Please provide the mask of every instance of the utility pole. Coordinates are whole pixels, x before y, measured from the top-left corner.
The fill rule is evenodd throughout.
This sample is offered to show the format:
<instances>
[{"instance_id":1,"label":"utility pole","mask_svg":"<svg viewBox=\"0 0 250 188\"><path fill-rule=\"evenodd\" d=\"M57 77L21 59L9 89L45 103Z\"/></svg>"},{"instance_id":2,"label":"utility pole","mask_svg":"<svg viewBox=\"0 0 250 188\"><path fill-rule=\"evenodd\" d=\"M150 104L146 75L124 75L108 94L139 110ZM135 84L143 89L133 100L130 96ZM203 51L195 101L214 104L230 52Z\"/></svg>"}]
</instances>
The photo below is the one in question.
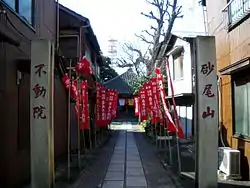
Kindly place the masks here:
<instances>
[{"instance_id":1,"label":"utility pole","mask_svg":"<svg viewBox=\"0 0 250 188\"><path fill-rule=\"evenodd\" d=\"M116 40L112 38L108 40L109 44L109 48L108 53L111 59L111 62L113 62L117 55L117 40Z\"/></svg>"},{"instance_id":2,"label":"utility pole","mask_svg":"<svg viewBox=\"0 0 250 188\"><path fill-rule=\"evenodd\" d=\"M31 159L31 188L52 188L55 186L54 177L54 44L49 40L36 40L31 42L31 58L30 103L30 127Z\"/></svg>"}]
</instances>

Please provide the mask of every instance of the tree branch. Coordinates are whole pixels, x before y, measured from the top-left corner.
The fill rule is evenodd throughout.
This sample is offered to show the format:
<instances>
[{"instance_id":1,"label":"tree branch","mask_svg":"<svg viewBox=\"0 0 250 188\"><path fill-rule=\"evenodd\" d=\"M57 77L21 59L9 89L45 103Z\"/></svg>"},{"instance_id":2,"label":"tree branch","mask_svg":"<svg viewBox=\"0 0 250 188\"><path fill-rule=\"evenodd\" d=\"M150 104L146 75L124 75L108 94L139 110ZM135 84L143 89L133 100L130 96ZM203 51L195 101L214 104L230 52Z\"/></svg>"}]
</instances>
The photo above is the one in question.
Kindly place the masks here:
<instances>
[{"instance_id":1,"label":"tree branch","mask_svg":"<svg viewBox=\"0 0 250 188\"><path fill-rule=\"evenodd\" d=\"M154 34L152 34L147 30L145 30L141 31L147 34L153 38L154 38Z\"/></svg>"},{"instance_id":2,"label":"tree branch","mask_svg":"<svg viewBox=\"0 0 250 188\"><path fill-rule=\"evenodd\" d=\"M156 17L152 11L150 11L149 14L144 13L142 12L141 14L148 18L153 19L157 21L157 23L160 23L162 21L160 19Z\"/></svg>"},{"instance_id":3,"label":"tree branch","mask_svg":"<svg viewBox=\"0 0 250 188\"><path fill-rule=\"evenodd\" d=\"M133 67L133 64L132 63L128 63L124 58L118 59L119 62L116 63L117 66L121 68L132 67Z\"/></svg>"},{"instance_id":4,"label":"tree branch","mask_svg":"<svg viewBox=\"0 0 250 188\"><path fill-rule=\"evenodd\" d=\"M149 48L144 55L141 50L134 47L128 44L124 45L126 49L124 51L127 56L126 58L130 61L126 64L132 64L136 71L140 70L142 64L146 66L147 73L151 73L154 68L158 65L162 67L164 63L161 61L155 61L157 54L161 38L163 35L163 42L168 43L171 37L171 33L175 20L183 17L182 12L182 6L178 6L177 3L178 0L145 0L148 4L152 6L152 10L148 13L140 13L144 16L154 22L154 25L151 25L149 29L144 29L140 35L135 34L135 36L141 39L144 43L148 45ZM145 57L147 53L150 57ZM152 37L152 41L151 38L148 37Z\"/></svg>"},{"instance_id":5,"label":"tree branch","mask_svg":"<svg viewBox=\"0 0 250 188\"><path fill-rule=\"evenodd\" d=\"M147 40L145 37L146 36L140 35L135 34L135 36L139 38L144 42L150 44L154 44L154 42L152 41Z\"/></svg>"}]
</instances>

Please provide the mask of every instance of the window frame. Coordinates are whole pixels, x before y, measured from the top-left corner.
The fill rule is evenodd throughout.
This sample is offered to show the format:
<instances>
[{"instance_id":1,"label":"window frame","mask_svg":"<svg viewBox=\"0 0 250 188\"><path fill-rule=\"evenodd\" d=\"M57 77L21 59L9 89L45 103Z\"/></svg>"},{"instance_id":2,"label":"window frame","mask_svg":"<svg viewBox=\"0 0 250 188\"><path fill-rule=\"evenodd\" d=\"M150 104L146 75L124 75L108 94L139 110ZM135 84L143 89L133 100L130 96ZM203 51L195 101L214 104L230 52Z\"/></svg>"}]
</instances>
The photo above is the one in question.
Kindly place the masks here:
<instances>
[{"instance_id":1,"label":"window frame","mask_svg":"<svg viewBox=\"0 0 250 188\"><path fill-rule=\"evenodd\" d=\"M250 120L249 118L248 127L248 135L245 135L242 130L242 133L236 133L236 113L235 99L235 82L240 82L238 81L245 79L243 78L248 79L248 82L245 83L250 85L250 77L249 73L250 69L245 69L247 70L241 71L232 75L231 74L231 79L232 97L231 96L232 104L232 121L233 137L245 139L249 140L250 138ZM249 98L247 102L250 106L250 100Z\"/></svg>"},{"instance_id":2,"label":"window frame","mask_svg":"<svg viewBox=\"0 0 250 188\"><path fill-rule=\"evenodd\" d=\"M250 7L248 11L244 13L245 9L244 11L244 0L235 0L230 3L230 1L231 0L226 0L228 1L226 2L231 4L227 5L228 6L227 9L227 13L228 25L227 23L228 27L228 32L229 32L235 28L246 20L250 17ZM232 3L235 1L242 1L243 9L243 13L240 17L239 19L234 22L232 22L233 20L232 21L231 9ZM250 0L248 0L249 2L249 6L250 4Z\"/></svg>"},{"instance_id":3,"label":"window frame","mask_svg":"<svg viewBox=\"0 0 250 188\"><path fill-rule=\"evenodd\" d=\"M0 0L0 3L2 3L14 14L23 22L34 30L35 24L35 18L34 20L35 14L35 0L31 0L31 22L24 17L19 13L19 1L21 0L15 0L15 4L14 8L9 5L5 0Z\"/></svg>"},{"instance_id":4,"label":"window frame","mask_svg":"<svg viewBox=\"0 0 250 188\"><path fill-rule=\"evenodd\" d=\"M173 79L174 81L181 80L184 78L184 66L183 68L184 64L184 51L182 48L182 50L172 55L173 59ZM176 74L174 73L176 73L175 69L176 71L176 68L180 68L180 66L176 66L176 63L179 63L180 59L181 57L182 70L180 70L181 72L180 76L181 74L181 76L176 78Z\"/></svg>"}]
</instances>

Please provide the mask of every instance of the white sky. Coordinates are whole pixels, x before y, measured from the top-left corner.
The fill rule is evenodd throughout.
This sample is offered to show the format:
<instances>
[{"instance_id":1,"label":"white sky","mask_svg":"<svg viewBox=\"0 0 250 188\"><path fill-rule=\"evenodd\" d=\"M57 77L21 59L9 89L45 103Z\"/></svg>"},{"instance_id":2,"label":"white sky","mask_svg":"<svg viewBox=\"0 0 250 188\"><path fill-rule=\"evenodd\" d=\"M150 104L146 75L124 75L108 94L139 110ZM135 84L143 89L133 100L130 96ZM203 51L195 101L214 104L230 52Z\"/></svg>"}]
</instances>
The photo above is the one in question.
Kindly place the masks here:
<instances>
[{"instance_id":1,"label":"white sky","mask_svg":"<svg viewBox=\"0 0 250 188\"><path fill-rule=\"evenodd\" d=\"M150 11L151 6L146 3L145 0L59 0L59 2L65 6L86 17L89 19L94 32L96 34L99 44L104 55L108 55L108 47L109 45L108 40L111 38L116 39L121 44L127 41L138 44L138 40L135 36L134 33L140 34L143 29L147 29L149 27L150 23L149 19L146 18L139 13L144 12L146 13ZM203 19L202 8L198 4L198 0L179 0L179 4L183 5L183 12L184 18L180 19L175 22L174 30L177 34L182 35L179 31L196 32L204 32L204 24ZM115 69L120 74L126 71L126 69Z\"/></svg>"}]
</instances>

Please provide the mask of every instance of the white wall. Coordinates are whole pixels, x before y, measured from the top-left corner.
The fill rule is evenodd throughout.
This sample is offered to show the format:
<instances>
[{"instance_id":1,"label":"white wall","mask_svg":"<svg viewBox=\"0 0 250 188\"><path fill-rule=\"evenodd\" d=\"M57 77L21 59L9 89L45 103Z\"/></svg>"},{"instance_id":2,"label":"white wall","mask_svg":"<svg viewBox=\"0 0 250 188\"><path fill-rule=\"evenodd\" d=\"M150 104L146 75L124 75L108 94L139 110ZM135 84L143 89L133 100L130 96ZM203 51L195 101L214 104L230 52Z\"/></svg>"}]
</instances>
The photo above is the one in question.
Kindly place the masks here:
<instances>
[{"instance_id":1,"label":"white wall","mask_svg":"<svg viewBox=\"0 0 250 188\"><path fill-rule=\"evenodd\" d=\"M184 48L183 67L183 78L177 80L173 80L173 58L171 55L169 59L170 72L173 83L174 91L174 95L177 95L183 93L192 93L192 78L191 59L191 55L190 44L187 42L183 40L179 39L177 39L175 46L183 46ZM170 96L172 95L171 90L170 84L170 80L168 77L168 95Z\"/></svg>"},{"instance_id":2,"label":"white wall","mask_svg":"<svg viewBox=\"0 0 250 188\"><path fill-rule=\"evenodd\" d=\"M185 36L185 37L189 36L200 35L204 35L205 33L205 27L204 22L203 9L201 5L199 4L199 0L183 0L179 2L182 6L183 4L182 15L183 13L183 18L179 19L176 20L174 26L173 31L172 33L177 35L180 36Z\"/></svg>"},{"instance_id":3,"label":"white wall","mask_svg":"<svg viewBox=\"0 0 250 188\"><path fill-rule=\"evenodd\" d=\"M192 108L193 108L192 106L188 107L182 106L178 106L176 107L177 111L178 116L179 114L179 120L180 118L182 128L185 135L185 136L189 137L192 136L192 121L193 117Z\"/></svg>"}]
</instances>

